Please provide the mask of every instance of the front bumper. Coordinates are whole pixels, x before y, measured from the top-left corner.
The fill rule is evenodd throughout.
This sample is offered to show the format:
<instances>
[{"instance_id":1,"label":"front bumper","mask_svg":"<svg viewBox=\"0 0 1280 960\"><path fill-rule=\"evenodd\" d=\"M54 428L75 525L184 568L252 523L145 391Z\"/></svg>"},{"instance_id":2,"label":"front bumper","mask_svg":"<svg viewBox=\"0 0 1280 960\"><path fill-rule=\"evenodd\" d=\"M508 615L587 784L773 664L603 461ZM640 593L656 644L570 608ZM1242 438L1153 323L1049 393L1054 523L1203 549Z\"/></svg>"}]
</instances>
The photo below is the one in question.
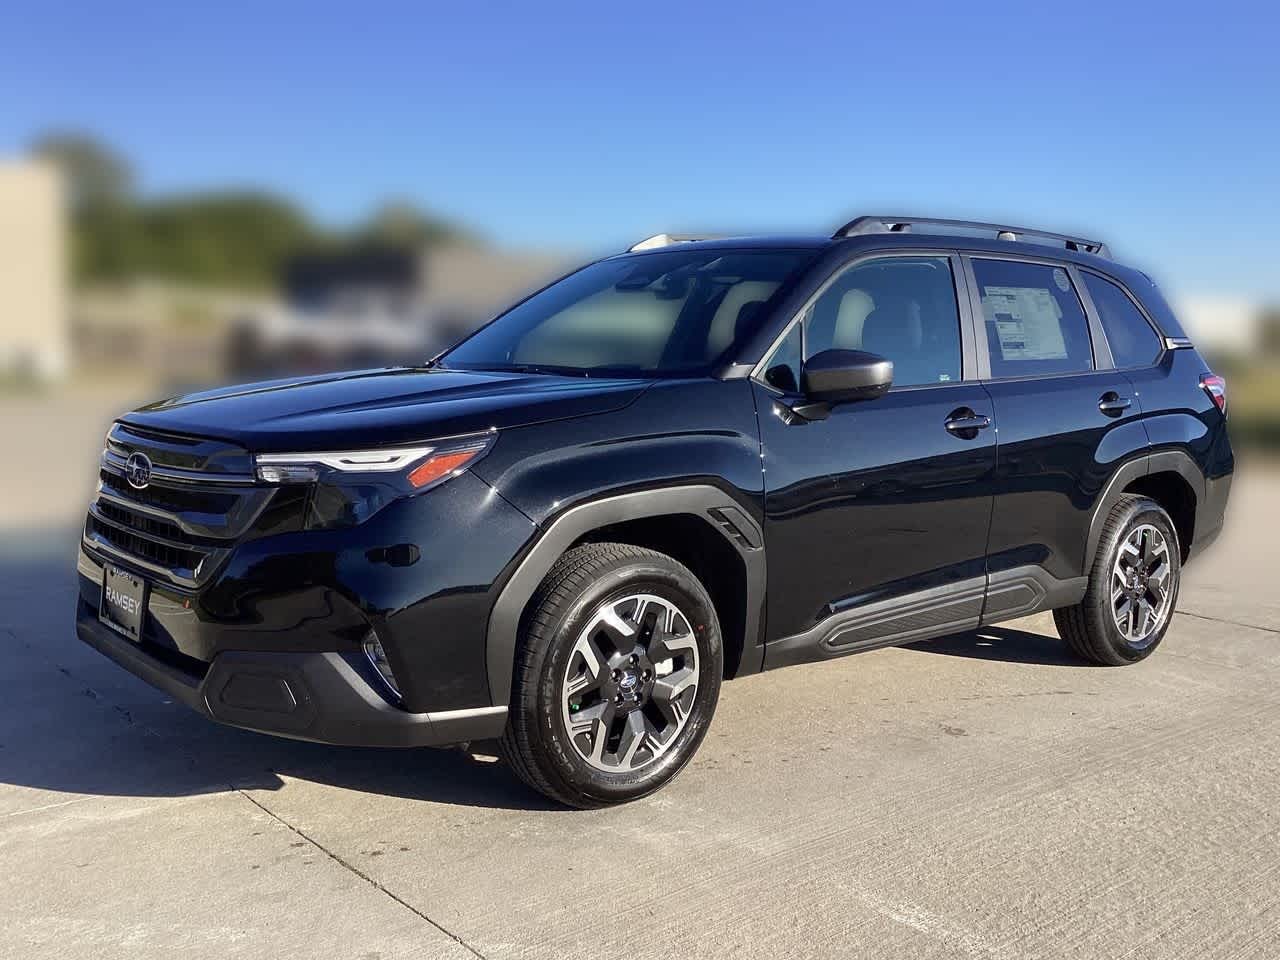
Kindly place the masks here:
<instances>
[{"instance_id":1,"label":"front bumper","mask_svg":"<svg viewBox=\"0 0 1280 960\"><path fill-rule=\"evenodd\" d=\"M77 616L78 637L135 675L208 718L229 725L280 736L341 745L396 747L439 746L500 736L506 723L506 706L419 713L411 713L387 701L356 667L356 660L338 652L224 652L217 655L202 675L152 653L99 623L94 610L82 601Z\"/></svg>"},{"instance_id":2,"label":"front bumper","mask_svg":"<svg viewBox=\"0 0 1280 960\"><path fill-rule=\"evenodd\" d=\"M128 540L104 545L85 536L77 559L81 615L95 625L106 563L129 570L147 583L141 651L194 677L198 685L224 655L262 655L267 663L287 663L283 655L336 654L311 660L352 667L362 683L355 707L372 697L379 713L388 709L417 718L439 716L445 728L507 702L493 697L486 668L487 625L498 578L534 532L533 523L468 471L426 495L406 498L388 505L364 523L344 528L282 531L270 516L243 539L230 539L220 555L190 583L138 561ZM393 670L400 697L391 697L363 653L363 641L372 633L378 639ZM315 733L296 734L273 717L270 730L319 738ZM153 534L145 519L134 525L144 538ZM178 534L161 532L156 542L173 541ZM405 735L390 732L384 739L400 743ZM316 668L300 673L294 664L293 674L306 680ZM334 742L352 742L343 736L324 736ZM178 514L189 525L196 513ZM388 722L370 720L375 728L385 729ZM398 728L407 722L398 717L390 723ZM288 712L307 712L302 703ZM209 538L196 538L202 550ZM320 672L333 675L337 665Z\"/></svg>"}]
</instances>

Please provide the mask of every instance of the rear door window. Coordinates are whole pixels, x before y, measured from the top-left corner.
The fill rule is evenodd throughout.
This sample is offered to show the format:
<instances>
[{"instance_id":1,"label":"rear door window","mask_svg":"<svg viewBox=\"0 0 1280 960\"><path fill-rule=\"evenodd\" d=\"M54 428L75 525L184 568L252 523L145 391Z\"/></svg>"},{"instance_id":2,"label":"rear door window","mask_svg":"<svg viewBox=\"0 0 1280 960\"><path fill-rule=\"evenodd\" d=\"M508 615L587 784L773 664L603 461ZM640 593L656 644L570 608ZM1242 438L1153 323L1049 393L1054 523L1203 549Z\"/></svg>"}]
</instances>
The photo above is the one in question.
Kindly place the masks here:
<instances>
[{"instance_id":1,"label":"rear door window","mask_svg":"<svg viewBox=\"0 0 1280 960\"><path fill-rule=\"evenodd\" d=\"M1118 368L1150 366L1162 351L1159 337L1129 296L1120 286L1098 275L1083 272L1084 283L1095 306L1115 363Z\"/></svg>"},{"instance_id":2,"label":"rear door window","mask_svg":"<svg viewBox=\"0 0 1280 960\"><path fill-rule=\"evenodd\" d=\"M1086 315L1066 269L1055 265L981 258L973 258L971 262L981 300L992 377L996 379L1082 372L1093 370L1092 346Z\"/></svg>"}]
</instances>

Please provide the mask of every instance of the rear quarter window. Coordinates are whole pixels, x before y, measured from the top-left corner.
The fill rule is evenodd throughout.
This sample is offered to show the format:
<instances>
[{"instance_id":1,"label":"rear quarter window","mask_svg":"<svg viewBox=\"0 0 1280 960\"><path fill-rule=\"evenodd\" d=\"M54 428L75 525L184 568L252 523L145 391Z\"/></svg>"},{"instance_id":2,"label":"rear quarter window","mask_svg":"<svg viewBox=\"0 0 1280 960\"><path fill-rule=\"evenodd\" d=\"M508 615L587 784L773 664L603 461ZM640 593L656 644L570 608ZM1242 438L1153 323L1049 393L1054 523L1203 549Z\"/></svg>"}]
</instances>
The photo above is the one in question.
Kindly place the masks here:
<instances>
[{"instance_id":1,"label":"rear quarter window","mask_svg":"<svg viewBox=\"0 0 1280 960\"><path fill-rule=\"evenodd\" d=\"M1096 309L1116 366L1122 368L1152 365L1162 350L1159 337L1124 289L1099 275L1085 272L1084 282Z\"/></svg>"}]
</instances>

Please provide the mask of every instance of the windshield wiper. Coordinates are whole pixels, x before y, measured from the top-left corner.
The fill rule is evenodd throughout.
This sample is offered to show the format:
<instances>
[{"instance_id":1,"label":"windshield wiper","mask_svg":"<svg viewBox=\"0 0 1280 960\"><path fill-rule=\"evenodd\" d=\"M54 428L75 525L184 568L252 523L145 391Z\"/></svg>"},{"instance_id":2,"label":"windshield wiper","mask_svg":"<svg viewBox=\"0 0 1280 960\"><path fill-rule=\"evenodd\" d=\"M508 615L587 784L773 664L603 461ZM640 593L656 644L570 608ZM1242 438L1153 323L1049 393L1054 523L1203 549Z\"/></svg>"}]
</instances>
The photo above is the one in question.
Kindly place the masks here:
<instances>
[{"instance_id":1,"label":"windshield wiper","mask_svg":"<svg viewBox=\"0 0 1280 960\"><path fill-rule=\"evenodd\" d=\"M448 367L438 361L434 366L445 369L466 371L485 372L517 373L552 376L581 377L610 377L641 378L655 376L654 370L636 365L603 365L592 367L583 367L543 364L483 363L479 362L463 364L455 367Z\"/></svg>"},{"instance_id":2,"label":"windshield wiper","mask_svg":"<svg viewBox=\"0 0 1280 960\"><path fill-rule=\"evenodd\" d=\"M470 363L462 366L448 369L490 372L517 373L558 376L589 376L589 371L583 368L542 364Z\"/></svg>"},{"instance_id":3,"label":"windshield wiper","mask_svg":"<svg viewBox=\"0 0 1280 960\"><path fill-rule=\"evenodd\" d=\"M652 368L643 367L639 365L602 365L595 367L587 368L587 372L592 375L642 378L655 376L657 372Z\"/></svg>"}]
</instances>

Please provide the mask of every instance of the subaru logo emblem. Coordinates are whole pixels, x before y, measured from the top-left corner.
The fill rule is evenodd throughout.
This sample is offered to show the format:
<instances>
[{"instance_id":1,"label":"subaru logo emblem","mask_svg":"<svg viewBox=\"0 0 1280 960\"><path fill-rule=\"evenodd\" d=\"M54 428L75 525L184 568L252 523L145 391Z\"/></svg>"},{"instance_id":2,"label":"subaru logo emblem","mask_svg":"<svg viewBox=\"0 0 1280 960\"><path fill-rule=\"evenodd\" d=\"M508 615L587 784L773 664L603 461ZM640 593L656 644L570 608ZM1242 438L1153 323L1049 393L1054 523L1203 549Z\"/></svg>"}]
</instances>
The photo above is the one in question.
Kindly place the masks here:
<instances>
[{"instance_id":1,"label":"subaru logo emblem","mask_svg":"<svg viewBox=\"0 0 1280 960\"><path fill-rule=\"evenodd\" d=\"M140 452L134 452L128 458L125 465L126 478L130 486L140 490L146 488L150 482L152 470L152 463L146 455Z\"/></svg>"},{"instance_id":2,"label":"subaru logo emblem","mask_svg":"<svg viewBox=\"0 0 1280 960\"><path fill-rule=\"evenodd\" d=\"M638 678L635 673L628 671L621 676L618 682L621 689L626 692L629 692L637 686Z\"/></svg>"}]
</instances>

